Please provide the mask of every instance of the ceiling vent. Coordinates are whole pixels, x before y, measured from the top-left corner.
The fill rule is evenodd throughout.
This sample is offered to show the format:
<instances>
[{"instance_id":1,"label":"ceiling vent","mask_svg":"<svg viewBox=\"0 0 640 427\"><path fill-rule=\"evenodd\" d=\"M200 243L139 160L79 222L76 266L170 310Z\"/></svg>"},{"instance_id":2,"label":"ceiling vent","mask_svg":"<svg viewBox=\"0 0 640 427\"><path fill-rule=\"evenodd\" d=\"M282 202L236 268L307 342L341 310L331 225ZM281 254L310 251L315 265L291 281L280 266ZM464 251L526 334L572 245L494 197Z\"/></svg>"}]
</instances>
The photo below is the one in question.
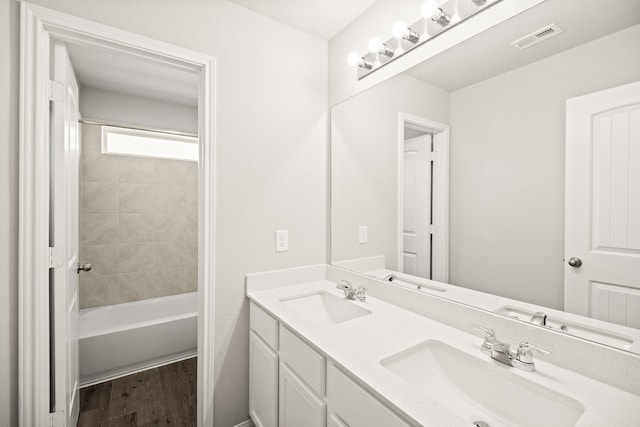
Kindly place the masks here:
<instances>
[{"instance_id":1,"label":"ceiling vent","mask_svg":"<svg viewBox=\"0 0 640 427\"><path fill-rule=\"evenodd\" d=\"M555 24L551 24L534 32L515 41L511 42L511 45L523 50L541 42L549 39L564 32L564 30Z\"/></svg>"}]
</instances>

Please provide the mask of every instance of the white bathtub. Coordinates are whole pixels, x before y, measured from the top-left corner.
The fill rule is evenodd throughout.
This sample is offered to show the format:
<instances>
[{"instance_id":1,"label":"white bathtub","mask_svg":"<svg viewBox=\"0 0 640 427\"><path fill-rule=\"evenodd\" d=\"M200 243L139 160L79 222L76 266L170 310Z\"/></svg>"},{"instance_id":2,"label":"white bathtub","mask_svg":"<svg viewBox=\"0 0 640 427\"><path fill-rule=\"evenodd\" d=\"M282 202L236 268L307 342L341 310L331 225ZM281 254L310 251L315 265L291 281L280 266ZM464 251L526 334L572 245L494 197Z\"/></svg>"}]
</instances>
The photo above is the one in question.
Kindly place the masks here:
<instances>
[{"instance_id":1,"label":"white bathtub","mask_svg":"<svg viewBox=\"0 0 640 427\"><path fill-rule=\"evenodd\" d=\"M80 383L81 387L116 378L121 376L195 356L197 352L197 292L189 293L103 307L84 309L80 311L79 330L79 353Z\"/></svg>"}]
</instances>

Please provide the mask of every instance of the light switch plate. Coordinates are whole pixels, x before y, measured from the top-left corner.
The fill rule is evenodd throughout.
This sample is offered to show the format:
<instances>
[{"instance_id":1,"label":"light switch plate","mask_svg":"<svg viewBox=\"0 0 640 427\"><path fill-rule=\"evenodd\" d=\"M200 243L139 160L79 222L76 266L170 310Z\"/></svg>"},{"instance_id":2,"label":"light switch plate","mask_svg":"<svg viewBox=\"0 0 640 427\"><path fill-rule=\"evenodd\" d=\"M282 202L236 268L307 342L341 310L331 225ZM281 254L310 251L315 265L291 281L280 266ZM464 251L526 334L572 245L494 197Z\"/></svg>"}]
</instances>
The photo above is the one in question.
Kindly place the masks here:
<instances>
[{"instance_id":1,"label":"light switch plate","mask_svg":"<svg viewBox=\"0 0 640 427\"><path fill-rule=\"evenodd\" d=\"M276 240L276 252L284 252L288 251L288 230L278 230L275 232Z\"/></svg>"},{"instance_id":2,"label":"light switch plate","mask_svg":"<svg viewBox=\"0 0 640 427\"><path fill-rule=\"evenodd\" d=\"M368 243L368 226L360 226L359 229L359 244L364 244Z\"/></svg>"}]
</instances>

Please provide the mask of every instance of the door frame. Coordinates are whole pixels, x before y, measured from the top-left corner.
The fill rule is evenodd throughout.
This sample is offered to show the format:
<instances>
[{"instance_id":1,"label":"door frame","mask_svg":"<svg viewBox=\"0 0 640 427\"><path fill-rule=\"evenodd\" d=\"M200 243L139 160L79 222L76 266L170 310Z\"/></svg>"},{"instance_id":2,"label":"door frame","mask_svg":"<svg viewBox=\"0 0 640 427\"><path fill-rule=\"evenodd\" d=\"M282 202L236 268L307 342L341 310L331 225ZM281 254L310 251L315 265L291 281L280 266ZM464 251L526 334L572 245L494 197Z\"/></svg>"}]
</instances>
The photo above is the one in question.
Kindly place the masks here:
<instances>
[{"instance_id":1,"label":"door frame","mask_svg":"<svg viewBox=\"0 0 640 427\"><path fill-rule=\"evenodd\" d=\"M404 169L403 159L405 134L404 129L406 125L425 131L432 134L434 146L440 148L434 150L434 160L432 205L434 224L432 255L432 264L433 280L448 283L449 271L449 125L430 120L406 113L400 112L398 116L397 171L397 228L396 271L403 272L403 191Z\"/></svg>"},{"instance_id":2,"label":"door frame","mask_svg":"<svg viewBox=\"0 0 640 427\"><path fill-rule=\"evenodd\" d=\"M49 111L50 47L54 40L117 51L198 73L200 81L198 95L199 173L198 314L198 357L197 414L198 426L213 426L214 353L215 193L215 58L210 56L21 1L20 57L19 164L19 309L18 348L19 426L51 425L49 411L49 356L48 277L51 258L49 247L49 162L50 128Z\"/></svg>"}]
</instances>

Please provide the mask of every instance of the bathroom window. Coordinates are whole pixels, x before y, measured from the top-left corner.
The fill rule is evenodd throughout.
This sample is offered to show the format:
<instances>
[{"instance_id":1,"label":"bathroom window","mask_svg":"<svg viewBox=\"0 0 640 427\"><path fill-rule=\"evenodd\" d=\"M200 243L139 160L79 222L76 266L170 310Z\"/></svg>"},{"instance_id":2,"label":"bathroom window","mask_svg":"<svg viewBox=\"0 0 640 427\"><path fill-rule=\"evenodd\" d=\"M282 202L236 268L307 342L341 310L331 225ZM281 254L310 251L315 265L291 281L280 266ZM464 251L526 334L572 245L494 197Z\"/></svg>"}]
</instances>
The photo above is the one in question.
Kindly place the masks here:
<instances>
[{"instance_id":1,"label":"bathroom window","mask_svg":"<svg viewBox=\"0 0 640 427\"><path fill-rule=\"evenodd\" d=\"M102 126L102 152L106 154L110 154L147 157L193 161L198 161L199 155L199 151L198 138L168 133L104 126Z\"/></svg>"}]
</instances>

